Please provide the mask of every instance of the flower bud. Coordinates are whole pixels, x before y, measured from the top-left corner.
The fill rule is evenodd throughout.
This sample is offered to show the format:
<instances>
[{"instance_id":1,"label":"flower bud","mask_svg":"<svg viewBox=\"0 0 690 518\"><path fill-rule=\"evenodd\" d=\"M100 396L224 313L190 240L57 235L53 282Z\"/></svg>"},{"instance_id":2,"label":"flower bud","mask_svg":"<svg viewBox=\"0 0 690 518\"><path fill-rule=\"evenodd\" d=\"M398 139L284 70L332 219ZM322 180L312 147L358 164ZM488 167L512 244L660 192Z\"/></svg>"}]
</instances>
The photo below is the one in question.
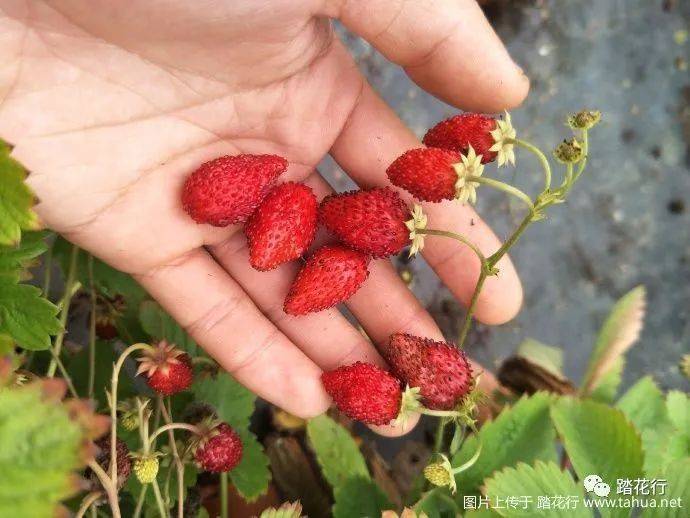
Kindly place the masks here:
<instances>
[{"instance_id":1,"label":"flower bud","mask_svg":"<svg viewBox=\"0 0 690 518\"><path fill-rule=\"evenodd\" d=\"M599 123L601 116L601 112L597 110L584 110L572 115L568 119L568 125L573 129L590 129Z\"/></svg>"},{"instance_id":2,"label":"flower bud","mask_svg":"<svg viewBox=\"0 0 690 518\"><path fill-rule=\"evenodd\" d=\"M565 140L555 148L554 153L555 158L560 162L566 164L573 164L579 162L584 156L583 150L581 144L574 138L569 140Z\"/></svg>"}]
</instances>

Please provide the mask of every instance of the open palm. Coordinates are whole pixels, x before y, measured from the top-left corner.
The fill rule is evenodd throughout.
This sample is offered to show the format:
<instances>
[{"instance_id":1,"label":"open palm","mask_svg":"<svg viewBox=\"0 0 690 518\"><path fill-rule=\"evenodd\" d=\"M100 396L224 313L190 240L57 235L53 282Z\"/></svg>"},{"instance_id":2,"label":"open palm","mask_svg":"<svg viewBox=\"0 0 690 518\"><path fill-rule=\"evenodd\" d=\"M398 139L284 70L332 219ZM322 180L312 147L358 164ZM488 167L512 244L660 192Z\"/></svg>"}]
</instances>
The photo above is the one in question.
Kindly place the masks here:
<instances>
[{"instance_id":1,"label":"open palm","mask_svg":"<svg viewBox=\"0 0 690 518\"><path fill-rule=\"evenodd\" d=\"M14 145L13 155L31 171L29 182L40 201L36 211L47 225L117 268L132 274L224 368L256 393L291 412L305 417L323 412L330 402L319 381L321 370L358 360L382 362L375 348L336 309L298 318L284 314L281 305L298 264L288 264L265 274L250 269L245 241L239 227L218 228L196 224L182 211L178 196L185 177L201 163L222 154L273 153L286 157L291 164L284 178L307 182L321 197L330 190L314 167L328 152L360 186L386 185L385 168L399 153L421 144L371 89L330 27L330 18L337 18L403 67L420 86L459 107L492 112L519 104L529 85L507 54L472 0L210 0L199 2L164 0L49 0L0 0L0 137ZM386 261L378 261L364 286L347 304L375 344L380 345L396 330L439 338L439 330ZM430 238L424 256L461 302L467 302L479 271L472 254L440 239ZM521 287L508 260L501 264L501 277L489 280L476 312L484 322L499 323L513 317L521 302ZM468 208L452 202L425 207L434 226L466 233L489 253L498 246L496 239Z\"/></svg>"}]
</instances>

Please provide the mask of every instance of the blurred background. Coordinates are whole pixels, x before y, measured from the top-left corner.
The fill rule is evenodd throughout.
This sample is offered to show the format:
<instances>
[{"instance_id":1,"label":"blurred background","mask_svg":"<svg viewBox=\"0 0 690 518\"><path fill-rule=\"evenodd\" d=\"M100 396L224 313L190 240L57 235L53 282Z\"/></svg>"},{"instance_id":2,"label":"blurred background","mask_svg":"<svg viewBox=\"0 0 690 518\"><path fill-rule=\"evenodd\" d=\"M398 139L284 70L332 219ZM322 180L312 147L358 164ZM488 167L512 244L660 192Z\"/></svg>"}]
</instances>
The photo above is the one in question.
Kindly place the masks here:
<instances>
[{"instance_id":1,"label":"blurred background","mask_svg":"<svg viewBox=\"0 0 690 518\"><path fill-rule=\"evenodd\" d=\"M590 164L565 205L552 208L547 221L534 224L511 254L525 286L525 306L514 322L498 327L477 326L467 343L470 354L493 370L528 337L565 349L565 374L576 381L582 377L597 334L614 301L638 284L646 285L648 296L647 319L640 342L630 351L622 389L645 374L653 375L663 388L688 387L677 366L682 354L690 351L690 8L687 0L488 0L482 6L514 58L531 79L532 88L526 103L512 114L519 136L549 151L570 132L564 124L565 113L585 108L602 110L603 122L590 133ZM371 84L421 138L427 128L457 111L422 91L399 68L386 61L371 46L338 27L339 33L353 52ZM403 276L411 276L411 287L436 317L448 339L455 340L463 311L421 258L397 264ZM504 238L523 216L522 206L500 194L482 188L477 210ZM526 189L537 187L542 178L538 164L527 153L518 153L518 168L499 171ZM335 163L325 160L320 169L339 190L353 187Z\"/></svg>"}]
</instances>

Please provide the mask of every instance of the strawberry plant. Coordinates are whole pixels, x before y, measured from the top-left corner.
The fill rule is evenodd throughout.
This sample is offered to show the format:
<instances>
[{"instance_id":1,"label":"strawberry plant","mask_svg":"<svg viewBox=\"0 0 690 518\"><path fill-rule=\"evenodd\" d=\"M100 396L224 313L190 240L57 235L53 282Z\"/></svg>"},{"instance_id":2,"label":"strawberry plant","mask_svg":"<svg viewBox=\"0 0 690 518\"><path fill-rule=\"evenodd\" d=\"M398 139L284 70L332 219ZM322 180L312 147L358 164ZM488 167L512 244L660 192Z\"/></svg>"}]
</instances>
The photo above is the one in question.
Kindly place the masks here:
<instances>
[{"instance_id":1,"label":"strawberry plant","mask_svg":"<svg viewBox=\"0 0 690 518\"><path fill-rule=\"evenodd\" d=\"M423 139L427 147L408 151L387 166L387 176L393 185L328 195L319 203L311 188L295 182L275 184L290 164L274 155L224 156L201 165L189 175L181 191L180 207L195 223L219 226L245 221L250 265L260 273L305 256L285 296L283 312L298 320L347 300L365 284L374 261L405 252L414 257L429 239L451 239L475 253L481 271L455 343L400 332L392 334L381 352L389 367L360 361L341 365L322 373L321 382L338 410L305 421L272 407L268 433L257 434L256 396L227 374L134 280L59 237L40 230L23 168L10 157L10 147L0 144L0 508L0 516L49 516L66 507L77 516L231 516L291 517L332 515L336 517L569 516L631 516L638 505L646 516L684 516L681 504L675 515L660 507L664 498L690 499L690 399L680 391L662 392L651 377L644 377L618 397L626 353L638 338L644 320L645 290L637 287L618 301L602 328L580 387L563 376L562 351L528 338L498 372L505 390L485 394L464 350L480 294L488 278L499 275L498 263L531 227L566 200L586 171L590 131L600 120L599 111L581 111L567 120L574 134L552 151L560 172L537 146L518 138L510 117L461 114L432 127ZM520 201L526 209L522 221L500 248L487 255L467 237L435 226L421 202L474 203L484 189L496 189ZM377 427L393 423L405 428L417 414L438 420L430 452L404 483L395 481L375 453L359 440L352 419ZM515 166L519 150L534 155L542 168L542 189L535 196L488 173L488 165ZM622 492L616 506L603 505L612 498L600 492L605 485L644 479L665 480L665 494ZM556 495L576 499L576 507L535 507ZM319 222L334 240L310 251ZM517 497L524 498L524 506L498 506ZM63 284L57 291L52 274L59 268ZM43 278L31 278L41 257ZM680 366L687 373L690 360L686 357Z\"/></svg>"}]
</instances>

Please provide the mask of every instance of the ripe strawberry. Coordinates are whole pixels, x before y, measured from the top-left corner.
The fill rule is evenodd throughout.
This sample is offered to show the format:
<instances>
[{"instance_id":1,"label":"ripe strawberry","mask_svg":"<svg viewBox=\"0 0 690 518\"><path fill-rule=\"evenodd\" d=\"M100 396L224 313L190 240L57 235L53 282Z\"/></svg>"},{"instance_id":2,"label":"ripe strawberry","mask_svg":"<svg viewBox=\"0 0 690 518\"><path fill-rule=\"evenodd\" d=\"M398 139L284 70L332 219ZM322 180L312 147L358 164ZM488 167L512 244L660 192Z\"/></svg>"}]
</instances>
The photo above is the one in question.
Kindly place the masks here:
<instances>
[{"instance_id":1,"label":"ripe strawberry","mask_svg":"<svg viewBox=\"0 0 690 518\"><path fill-rule=\"evenodd\" d=\"M116 438L117 481L118 489L122 488L131 473L132 465L127 444L122 439ZM95 461L106 473L110 473L111 443L111 439L110 432L102 438L94 442L97 449L95 456ZM91 469L87 469L85 476L89 482L89 486L91 490L101 490L101 484L97 476Z\"/></svg>"},{"instance_id":2,"label":"ripe strawberry","mask_svg":"<svg viewBox=\"0 0 690 518\"><path fill-rule=\"evenodd\" d=\"M242 457L243 451L243 446L239 436L227 423L221 423L210 429L199 441L195 446L194 453L195 460L201 469L215 473L228 472L238 465Z\"/></svg>"},{"instance_id":3,"label":"ripe strawberry","mask_svg":"<svg viewBox=\"0 0 690 518\"><path fill-rule=\"evenodd\" d=\"M95 330L98 337L103 340L110 340L116 338L119 334L116 326L118 318L122 316L126 308L126 301L120 294L112 298L107 298L103 296L99 296L96 300L95 309Z\"/></svg>"},{"instance_id":4,"label":"ripe strawberry","mask_svg":"<svg viewBox=\"0 0 690 518\"><path fill-rule=\"evenodd\" d=\"M359 190L330 195L323 200L319 212L320 221L344 243L360 251L371 255L376 258L397 254L410 242L409 235L410 231L404 223L411 218L409 209L397 193L389 188L376 188L368 190Z\"/></svg>"},{"instance_id":5,"label":"ripe strawberry","mask_svg":"<svg viewBox=\"0 0 690 518\"><path fill-rule=\"evenodd\" d=\"M191 385L193 378L193 373L191 360L188 355L163 339L154 347L149 348L136 360L141 362L137 371L137 375L145 373L148 385L155 391L162 395L171 395L186 389Z\"/></svg>"},{"instance_id":6,"label":"ripe strawberry","mask_svg":"<svg viewBox=\"0 0 690 518\"><path fill-rule=\"evenodd\" d=\"M398 416L401 407L402 393L400 381L386 371L372 364L360 362L347 366L343 366L331 371L322 373L322 382L326 391L333 399L338 409L351 418L368 424L379 425L388 424Z\"/></svg>"},{"instance_id":7,"label":"ripe strawberry","mask_svg":"<svg viewBox=\"0 0 690 518\"><path fill-rule=\"evenodd\" d=\"M470 391L472 384L472 370L464 353L453 345L445 342L439 342L407 334L397 333L391 336L385 355L393 373L410 387L419 387L422 401L427 408L439 410L451 410Z\"/></svg>"},{"instance_id":8,"label":"ripe strawberry","mask_svg":"<svg viewBox=\"0 0 690 518\"><path fill-rule=\"evenodd\" d=\"M295 278L284 303L284 312L293 315L301 315L326 309L346 300L356 292L368 276L367 266L369 258L360 252L338 245L326 245L315 251L308 259Z\"/></svg>"},{"instance_id":9,"label":"ripe strawberry","mask_svg":"<svg viewBox=\"0 0 690 518\"><path fill-rule=\"evenodd\" d=\"M317 201L311 189L305 185L289 182L276 187L268 194L248 221L245 230L248 239L250 254L250 263L255 269L264 271L272 269L282 263L298 258L307 250L315 236L317 220Z\"/></svg>"},{"instance_id":10,"label":"ripe strawberry","mask_svg":"<svg viewBox=\"0 0 690 518\"><path fill-rule=\"evenodd\" d=\"M275 179L287 169L287 162L284 158L273 155L244 155L224 156L203 164L191 174L184 184L182 195L183 209L198 223L208 223L215 226L222 226L245 221L251 215L267 193Z\"/></svg>"},{"instance_id":11,"label":"ripe strawberry","mask_svg":"<svg viewBox=\"0 0 690 518\"><path fill-rule=\"evenodd\" d=\"M489 150L496 143L490 132L496 129L497 124L494 118L480 114L472 113L464 113L442 121L428 131L424 137L423 141L426 146L446 149L465 154L469 151L469 146L473 147L477 155L482 155L482 163L486 164L495 160L497 153Z\"/></svg>"},{"instance_id":12,"label":"ripe strawberry","mask_svg":"<svg viewBox=\"0 0 690 518\"><path fill-rule=\"evenodd\" d=\"M437 148L420 148L407 151L393 162L387 169L387 174L391 182L395 185L405 189L417 198L424 201L437 202L447 199L453 199L456 195L456 183L458 179L458 174L452 166L457 163L461 163L461 158L458 152Z\"/></svg>"}]
</instances>

